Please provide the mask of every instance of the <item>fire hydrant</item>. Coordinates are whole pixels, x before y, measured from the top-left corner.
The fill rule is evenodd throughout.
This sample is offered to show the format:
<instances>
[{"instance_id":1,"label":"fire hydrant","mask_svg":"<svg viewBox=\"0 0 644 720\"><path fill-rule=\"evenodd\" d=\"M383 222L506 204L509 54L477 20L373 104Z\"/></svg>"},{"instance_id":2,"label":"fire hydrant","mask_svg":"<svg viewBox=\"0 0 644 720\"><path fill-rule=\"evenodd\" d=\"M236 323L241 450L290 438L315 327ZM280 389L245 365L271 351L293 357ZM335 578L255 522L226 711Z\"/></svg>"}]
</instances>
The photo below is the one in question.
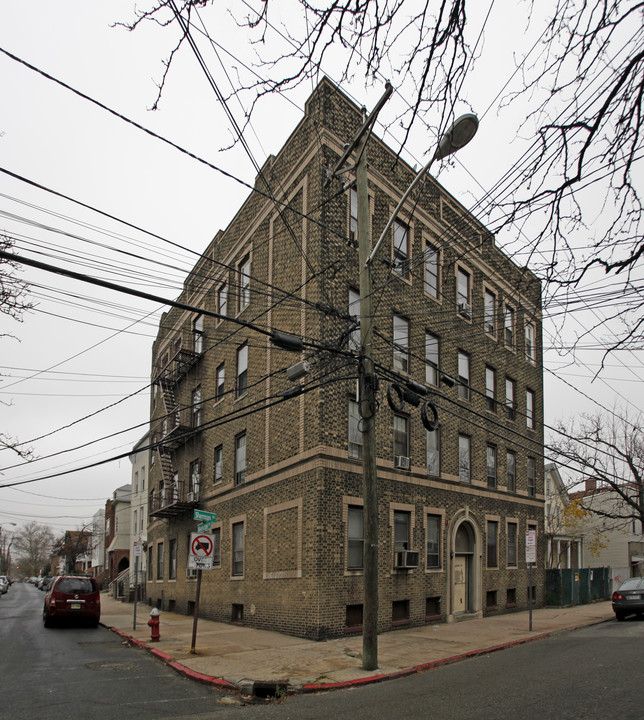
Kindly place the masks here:
<instances>
[{"instance_id":1,"label":"fire hydrant","mask_svg":"<svg viewBox=\"0 0 644 720\"><path fill-rule=\"evenodd\" d=\"M150 619L147 623L150 628L151 635L150 642L158 642L160 639L160 617L161 611L157 608L153 608L150 613Z\"/></svg>"}]
</instances>

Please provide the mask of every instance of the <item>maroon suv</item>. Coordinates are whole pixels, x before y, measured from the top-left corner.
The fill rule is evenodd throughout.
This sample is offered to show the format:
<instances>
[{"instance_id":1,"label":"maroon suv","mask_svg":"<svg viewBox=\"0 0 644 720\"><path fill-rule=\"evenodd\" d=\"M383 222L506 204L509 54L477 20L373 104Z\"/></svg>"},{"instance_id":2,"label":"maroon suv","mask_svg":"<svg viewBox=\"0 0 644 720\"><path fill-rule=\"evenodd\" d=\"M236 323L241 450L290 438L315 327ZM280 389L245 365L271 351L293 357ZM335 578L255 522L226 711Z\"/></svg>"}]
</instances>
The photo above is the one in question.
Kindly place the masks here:
<instances>
[{"instance_id":1,"label":"maroon suv","mask_svg":"<svg viewBox=\"0 0 644 720\"><path fill-rule=\"evenodd\" d=\"M100 593L95 579L81 576L56 576L52 580L45 596L43 612L44 627L51 627L55 620L72 619L86 619L93 628L98 626L100 615Z\"/></svg>"}]
</instances>

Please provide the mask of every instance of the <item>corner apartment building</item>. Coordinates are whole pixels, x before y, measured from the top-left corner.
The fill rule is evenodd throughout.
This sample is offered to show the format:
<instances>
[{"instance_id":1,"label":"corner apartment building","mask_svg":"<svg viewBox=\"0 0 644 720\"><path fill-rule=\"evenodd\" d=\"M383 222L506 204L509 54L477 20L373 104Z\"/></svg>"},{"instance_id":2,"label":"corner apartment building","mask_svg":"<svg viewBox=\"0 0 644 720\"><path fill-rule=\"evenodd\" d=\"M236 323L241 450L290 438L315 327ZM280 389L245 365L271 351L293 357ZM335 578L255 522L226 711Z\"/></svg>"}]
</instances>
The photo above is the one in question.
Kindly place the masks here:
<instances>
[{"instance_id":1,"label":"corner apartment building","mask_svg":"<svg viewBox=\"0 0 644 720\"><path fill-rule=\"evenodd\" d=\"M213 570L203 571L200 615L317 639L361 631L363 595L363 526L362 435L356 391L359 362L359 267L356 243L357 212L352 170L329 181L329 173L362 123L362 111L326 78L309 97L302 120L278 154L267 159L248 198L225 230L218 232L186 280L180 301L201 311L171 310L162 317L152 357L147 598L162 609L193 612L196 580L186 563L195 507L213 512ZM543 407L540 281L526 268L517 266L495 246L494 236L429 175L420 191L411 195L375 259L373 274L375 327L373 352L379 383L376 422L379 507L379 631L526 608L529 592L542 603L544 572ZM376 239L416 173L374 135L367 144L371 236ZM429 432L419 407L403 400L390 383L404 389L410 381L425 388L438 416L438 426ZM537 529L539 558L530 589L525 558L525 531ZM269 336L274 330L292 334L308 343L299 355L277 347ZM291 367L304 362L303 376Z\"/></svg>"}]
</instances>

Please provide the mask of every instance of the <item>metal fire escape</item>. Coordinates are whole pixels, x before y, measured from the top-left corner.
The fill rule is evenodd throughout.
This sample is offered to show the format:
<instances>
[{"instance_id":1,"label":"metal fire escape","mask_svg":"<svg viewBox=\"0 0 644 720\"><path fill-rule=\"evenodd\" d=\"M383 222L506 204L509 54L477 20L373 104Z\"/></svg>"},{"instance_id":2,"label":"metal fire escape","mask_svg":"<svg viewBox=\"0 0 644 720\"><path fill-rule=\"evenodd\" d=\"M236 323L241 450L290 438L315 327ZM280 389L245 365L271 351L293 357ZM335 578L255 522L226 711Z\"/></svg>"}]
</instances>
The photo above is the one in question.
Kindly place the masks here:
<instances>
[{"instance_id":1,"label":"metal fire escape","mask_svg":"<svg viewBox=\"0 0 644 720\"><path fill-rule=\"evenodd\" d=\"M163 400L165 414L152 433L160 443L153 451L159 464L161 479L159 490L150 492L149 505L150 517L169 518L191 510L199 504L199 486L198 477L180 481L174 462L174 453L200 430L193 425L194 412L192 407L181 408L176 398L178 385L196 364L201 356L199 353L179 348L175 354L159 372L154 379L158 386Z\"/></svg>"}]
</instances>

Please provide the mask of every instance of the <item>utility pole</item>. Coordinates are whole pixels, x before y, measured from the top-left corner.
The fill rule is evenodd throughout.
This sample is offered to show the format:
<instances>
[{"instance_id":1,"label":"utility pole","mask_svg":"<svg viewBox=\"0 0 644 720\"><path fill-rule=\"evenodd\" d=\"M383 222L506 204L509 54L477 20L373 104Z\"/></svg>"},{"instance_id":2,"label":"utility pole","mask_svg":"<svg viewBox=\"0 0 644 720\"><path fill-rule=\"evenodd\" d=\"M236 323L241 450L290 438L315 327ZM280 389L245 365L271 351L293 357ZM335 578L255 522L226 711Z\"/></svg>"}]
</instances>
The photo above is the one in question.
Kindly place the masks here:
<instances>
[{"instance_id":1,"label":"utility pole","mask_svg":"<svg viewBox=\"0 0 644 720\"><path fill-rule=\"evenodd\" d=\"M370 252L371 239L367 173L366 144L370 135L366 132L359 141L356 149L357 159L356 172L358 225L357 229L360 272L360 319L361 365L359 369L360 412L362 428L363 503L364 531L364 591L363 614L363 670L375 670L378 666L378 645L377 634L379 601L378 594L378 512L377 457L375 423L377 379L374 371L373 350L372 273L372 265L366 262Z\"/></svg>"}]
</instances>

